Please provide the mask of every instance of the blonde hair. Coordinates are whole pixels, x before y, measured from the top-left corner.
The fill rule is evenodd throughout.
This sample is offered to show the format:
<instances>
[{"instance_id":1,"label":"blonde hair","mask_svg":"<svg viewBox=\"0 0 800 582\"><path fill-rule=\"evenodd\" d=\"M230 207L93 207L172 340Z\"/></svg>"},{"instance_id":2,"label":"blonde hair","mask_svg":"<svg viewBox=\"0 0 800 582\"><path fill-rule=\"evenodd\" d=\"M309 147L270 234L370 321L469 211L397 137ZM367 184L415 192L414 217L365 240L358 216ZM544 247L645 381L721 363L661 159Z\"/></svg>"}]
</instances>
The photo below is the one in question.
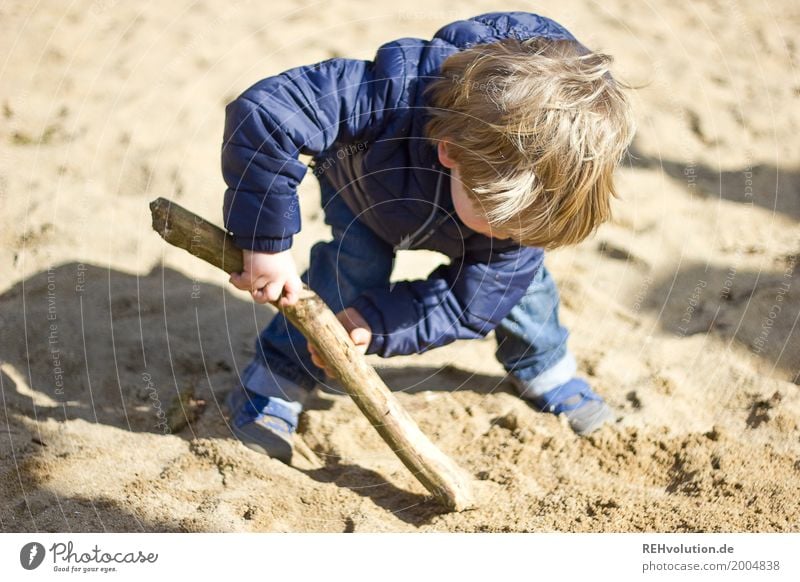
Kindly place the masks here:
<instances>
[{"instance_id":1,"label":"blonde hair","mask_svg":"<svg viewBox=\"0 0 800 582\"><path fill-rule=\"evenodd\" d=\"M512 40L476 46L451 55L442 65L441 76L428 89L430 118L425 127L427 137L435 142L448 141L448 155L457 163L466 190L491 227L500 228L523 245L551 248L580 242L610 217L610 199L615 193L612 175L630 144L635 128L630 108L620 84L609 74L611 56L589 52L575 41L553 41L539 38L522 41Z\"/></svg>"}]
</instances>

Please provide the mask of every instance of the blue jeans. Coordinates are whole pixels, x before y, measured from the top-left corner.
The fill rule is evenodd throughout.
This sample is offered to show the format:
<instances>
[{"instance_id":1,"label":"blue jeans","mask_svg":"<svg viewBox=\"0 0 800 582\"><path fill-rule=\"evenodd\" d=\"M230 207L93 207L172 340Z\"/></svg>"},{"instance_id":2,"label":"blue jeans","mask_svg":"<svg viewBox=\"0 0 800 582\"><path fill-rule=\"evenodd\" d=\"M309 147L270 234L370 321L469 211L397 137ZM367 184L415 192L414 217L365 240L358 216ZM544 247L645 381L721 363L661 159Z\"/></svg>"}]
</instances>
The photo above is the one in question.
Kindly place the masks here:
<instances>
[{"instance_id":1,"label":"blue jeans","mask_svg":"<svg viewBox=\"0 0 800 582\"><path fill-rule=\"evenodd\" d=\"M541 394L571 379L575 372L575 361L566 346L568 332L558 321L558 292L548 271L542 265L524 296L495 330L498 346L495 354L506 370L516 378L524 396ZM322 204L325 214L325 222L332 227L333 241L316 243L311 250L309 266L301 278L335 312L342 310L365 290L388 285L394 262L394 249L358 220L332 187L321 179ZM262 332L256 342L256 355L243 373L242 381L245 387L264 396L275 396L290 401L302 402L315 385L325 381L324 372L312 364L305 337L279 313Z\"/></svg>"}]
</instances>

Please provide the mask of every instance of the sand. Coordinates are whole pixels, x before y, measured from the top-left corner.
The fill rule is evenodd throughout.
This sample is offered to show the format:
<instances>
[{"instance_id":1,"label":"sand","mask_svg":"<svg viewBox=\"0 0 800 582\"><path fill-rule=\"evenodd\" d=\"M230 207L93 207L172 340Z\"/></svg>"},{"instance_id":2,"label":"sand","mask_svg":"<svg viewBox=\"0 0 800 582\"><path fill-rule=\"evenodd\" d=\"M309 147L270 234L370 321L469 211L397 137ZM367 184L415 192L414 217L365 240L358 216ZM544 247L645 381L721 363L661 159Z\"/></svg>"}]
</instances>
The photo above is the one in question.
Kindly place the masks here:
<instances>
[{"instance_id":1,"label":"sand","mask_svg":"<svg viewBox=\"0 0 800 582\"><path fill-rule=\"evenodd\" d=\"M300 425L304 455L291 467L258 455L231 438L220 404L253 352L253 336L275 313L231 288L222 274L162 242L150 229L147 201L167 196L219 223L223 185L218 168L224 104L256 80L288 68L336 56L370 58L379 44L403 36L428 37L444 23L497 8L488 1L389 3L330 2L232 3L219 1L128 3L98 0L46 7L13 1L0 7L0 334L0 531L798 531L800 480L800 228L800 80L797 69L800 11L794 2L689 2L652 6L627 0L538 2L539 11L564 23L588 45L615 55L617 75L632 84L639 128L632 159L620 170L615 219L584 244L549 254L548 263L562 292L562 312L581 371L618 411L618 420L590 438L578 438L560 418L537 413L514 395L493 355L494 339L460 342L422 356L372 361L426 433L474 477L481 507L458 515L440 512L345 395L316 393ZM305 227L295 247L297 261L305 265L310 244L329 235L322 223L316 183L310 173L301 188ZM424 276L442 257L417 252L400 256L396 278ZM169 429L180 394L191 423Z\"/></svg>"}]
</instances>

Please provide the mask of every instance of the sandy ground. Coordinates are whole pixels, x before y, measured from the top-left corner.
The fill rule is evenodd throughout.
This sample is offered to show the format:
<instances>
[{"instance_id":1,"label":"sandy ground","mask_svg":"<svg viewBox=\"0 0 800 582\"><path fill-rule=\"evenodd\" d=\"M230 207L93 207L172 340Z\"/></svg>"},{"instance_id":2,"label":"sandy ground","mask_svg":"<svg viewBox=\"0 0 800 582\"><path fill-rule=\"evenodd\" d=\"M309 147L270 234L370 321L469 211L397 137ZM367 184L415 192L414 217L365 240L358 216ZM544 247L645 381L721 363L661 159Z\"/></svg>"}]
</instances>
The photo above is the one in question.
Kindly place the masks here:
<instances>
[{"instance_id":1,"label":"sandy ground","mask_svg":"<svg viewBox=\"0 0 800 582\"><path fill-rule=\"evenodd\" d=\"M223 188L218 168L224 104L250 84L287 68L336 56L370 58L379 44L403 36L428 37L446 22L497 9L494 2L360 2L122 2L98 0L46 5L14 2L0 4L0 382L0 531L797 531L800 514L800 270L795 259L800 251L800 80L797 69L800 11L794 1L642 3L625 0L540 2L535 9L564 23L588 46L615 54L617 74L633 85L639 130L632 161L620 171L615 220L583 245L549 255L580 369L619 412L620 420L587 440L574 436L559 418L537 413L513 395L493 355L494 339L453 344L428 355L373 362L426 432L475 477L482 505L462 514L441 514L346 397L320 392L303 417L300 435L310 454L291 468L253 453L232 438L219 406L251 354L254 334L274 313L228 287L224 276L164 243L150 231L147 201L165 195L218 222ZM321 222L316 183L311 175L301 186L305 227L294 250L302 264L313 241L329 236ZM421 253L401 256L396 277L424 276L441 258ZM192 423L177 431L164 426L181 393Z\"/></svg>"}]
</instances>

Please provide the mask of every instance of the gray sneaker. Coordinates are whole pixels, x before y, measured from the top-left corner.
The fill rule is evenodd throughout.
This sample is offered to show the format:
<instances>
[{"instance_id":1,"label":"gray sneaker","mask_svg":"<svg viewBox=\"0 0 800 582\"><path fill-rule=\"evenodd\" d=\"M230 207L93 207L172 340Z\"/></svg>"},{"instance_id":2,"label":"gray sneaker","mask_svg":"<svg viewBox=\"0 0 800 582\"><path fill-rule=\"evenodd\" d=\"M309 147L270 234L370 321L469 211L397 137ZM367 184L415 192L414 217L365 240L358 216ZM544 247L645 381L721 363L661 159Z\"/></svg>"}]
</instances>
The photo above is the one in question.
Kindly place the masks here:
<instances>
[{"instance_id":1,"label":"gray sneaker","mask_svg":"<svg viewBox=\"0 0 800 582\"><path fill-rule=\"evenodd\" d=\"M285 401L280 398L263 396L242 387L232 389L225 400L229 412L231 432L247 447L288 464L292 460L293 446L293 435L297 426L300 407L299 403Z\"/></svg>"},{"instance_id":2,"label":"gray sneaker","mask_svg":"<svg viewBox=\"0 0 800 582\"><path fill-rule=\"evenodd\" d=\"M575 378L541 395L535 396L529 394L527 388L523 382L512 376L515 386L519 392L521 397L532 403L539 411L551 413L557 415L564 414L574 432L580 435L585 436L595 431L614 418L613 412L603 399L591 389L587 382L579 378Z\"/></svg>"}]
</instances>

